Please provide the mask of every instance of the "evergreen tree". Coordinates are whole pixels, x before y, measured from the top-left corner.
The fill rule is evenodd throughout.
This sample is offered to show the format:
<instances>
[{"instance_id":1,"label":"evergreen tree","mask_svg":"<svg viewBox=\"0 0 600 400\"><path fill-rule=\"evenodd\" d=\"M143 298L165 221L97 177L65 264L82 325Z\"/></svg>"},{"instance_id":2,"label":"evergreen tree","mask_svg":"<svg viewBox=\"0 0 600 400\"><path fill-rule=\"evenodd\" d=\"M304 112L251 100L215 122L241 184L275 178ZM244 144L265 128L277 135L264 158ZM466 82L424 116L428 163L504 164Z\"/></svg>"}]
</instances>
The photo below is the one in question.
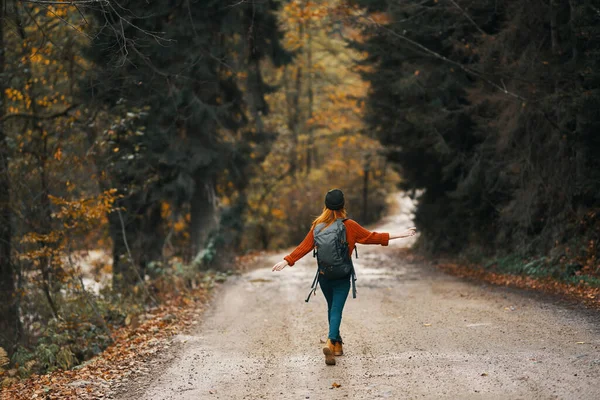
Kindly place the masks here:
<instances>
[{"instance_id":1,"label":"evergreen tree","mask_svg":"<svg viewBox=\"0 0 600 400\"><path fill-rule=\"evenodd\" d=\"M384 143L396 147L389 157L401 166L406 189L422 189L415 221L423 234L422 245L431 250L456 252L471 246L491 253L517 250L526 253L546 253L557 243L566 242L574 234L595 237L578 229L576 222L598 205L597 159L598 143L590 133L597 128L598 120L590 114L597 102L597 28L600 17L591 2L581 1L522 2L516 1L366 1L357 2L372 12L386 12L383 24L363 23L364 29L372 38L360 46L371 55L369 62L375 70L366 75L373 85L369 102L371 126Z\"/></svg>"},{"instance_id":2,"label":"evergreen tree","mask_svg":"<svg viewBox=\"0 0 600 400\"><path fill-rule=\"evenodd\" d=\"M435 243L435 247L447 250L457 248L472 228L478 229L476 224L470 225L465 213L474 211L469 204L458 205L456 200L449 200L467 169L476 145L481 141L473 131L474 122L469 112L468 90L473 80L463 71L444 61L441 57L454 57L465 63L469 57L468 46L477 30L468 20L449 18L448 9L435 2L364 1L371 11L385 11L391 23L382 25L368 17L365 35L371 38L357 47L370 53L366 63L377 67L364 75L372 86L367 119L379 139L392 150L388 158L400 165L406 190L424 189L416 215L416 224L428 239L424 243ZM476 202L475 197L463 200ZM448 235L448 230L454 230L453 235ZM453 228L462 225L458 232Z\"/></svg>"},{"instance_id":3,"label":"evergreen tree","mask_svg":"<svg viewBox=\"0 0 600 400\"><path fill-rule=\"evenodd\" d=\"M109 167L112 172L110 186L119 188L123 197L120 204L126 212L111 215L111 229L114 248L113 267L117 275L131 267L130 262L122 263L128 256L124 238L133 244L129 250L136 265L143 269L137 273L122 273L130 284L144 274L143 267L150 261L159 258L162 245L160 203L167 200L180 209L190 204L191 257L195 257L204 247L209 232L217 227L215 192L217 181L232 160L241 161L236 136L247 123L249 114L260 131L260 116L268 111L262 98L266 88L260 74L260 61L268 55L277 62L284 61L285 53L279 48L276 21L272 13L277 6L276 2L247 3L200 1L196 2L154 2L149 6L139 7L133 1L123 5L123 10L131 10L130 21L121 32L115 25L98 36L90 52L90 57L101 68L89 90L94 97L112 110L124 103L128 109L138 110L134 118L107 132L113 154ZM240 89L239 74L248 70L246 99ZM120 16L112 14L107 17L120 23ZM257 132L259 141L265 132Z\"/></svg>"}]
</instances>

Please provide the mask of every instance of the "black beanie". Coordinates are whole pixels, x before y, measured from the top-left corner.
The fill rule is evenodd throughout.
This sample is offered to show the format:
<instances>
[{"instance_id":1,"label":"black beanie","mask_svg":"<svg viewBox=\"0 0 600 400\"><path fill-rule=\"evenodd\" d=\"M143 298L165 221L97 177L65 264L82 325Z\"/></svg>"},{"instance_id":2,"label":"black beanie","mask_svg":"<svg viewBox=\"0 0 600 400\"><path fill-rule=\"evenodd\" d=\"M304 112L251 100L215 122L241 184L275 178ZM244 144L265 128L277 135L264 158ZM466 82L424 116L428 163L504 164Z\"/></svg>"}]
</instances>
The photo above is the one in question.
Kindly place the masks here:
<instances>
[{"instance_id":1,"label":"black beanie","mask_svg":"<svg viewBox=\"0 0 600 400\"><path fill-rule=\"evenodd\" d=\"M345 203L344 196L342 191L338 189L333 189L328 191L325 198L325 204L328 209L333 210L339 210L343 208Z\"/></svg>"}]
</instances>

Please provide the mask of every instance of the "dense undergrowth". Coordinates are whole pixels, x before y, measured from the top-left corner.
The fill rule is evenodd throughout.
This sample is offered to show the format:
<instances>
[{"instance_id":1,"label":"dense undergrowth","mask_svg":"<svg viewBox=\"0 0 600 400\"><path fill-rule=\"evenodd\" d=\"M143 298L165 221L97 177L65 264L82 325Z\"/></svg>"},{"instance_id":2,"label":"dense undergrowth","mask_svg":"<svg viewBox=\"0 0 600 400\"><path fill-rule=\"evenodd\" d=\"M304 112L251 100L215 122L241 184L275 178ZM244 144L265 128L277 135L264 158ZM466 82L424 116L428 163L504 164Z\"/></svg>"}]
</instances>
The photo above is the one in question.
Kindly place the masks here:
<instances>
[{"instance_id":1,"label":"dense undergrowth","mask_svg":"<svg viewBox=\"0 0 600 400\"><path fill-rule=\"evenodd\" d=\"M529 276L536 278L551 278L569 284L575 285L584 284L593 287L600 287L600 278L582 272L582 267L577 264L565 264L555 263L547 257L543 257L531 260L523 259L515 255L503 257L489 260L482 265L483 268L489 271L506 274Z\"/></svg>"},{"instance_id":2,"label":"dense undergrowth","mask_svg":"<svg viewBox=\"0 0 600 400\"><path fill-rule=\"evenodd\" d=\"M61 311L57 318L48 318L48 323L43 323L42 317L28 325L28 342L19 345L10 360L6 351L0 348L0 385L6 387L21 379L62 370L76 369L87 361L99 355L115 341L115 333L125 327L136 326L154 317L154 313L161 309L164 305L199 292L208 292L216 283L223 282L231 272L204 271L199 272L197 267L174 262L168 270L156 271L156 278L134 286L129 294L125 295L108 287L103 289L97 294L77 288L72 292L64 292L54 300ZM29 306L39 311L49 308L44 304L36 304L45 302L43 296L28 297Z\"/></svg>"}]
</instances>

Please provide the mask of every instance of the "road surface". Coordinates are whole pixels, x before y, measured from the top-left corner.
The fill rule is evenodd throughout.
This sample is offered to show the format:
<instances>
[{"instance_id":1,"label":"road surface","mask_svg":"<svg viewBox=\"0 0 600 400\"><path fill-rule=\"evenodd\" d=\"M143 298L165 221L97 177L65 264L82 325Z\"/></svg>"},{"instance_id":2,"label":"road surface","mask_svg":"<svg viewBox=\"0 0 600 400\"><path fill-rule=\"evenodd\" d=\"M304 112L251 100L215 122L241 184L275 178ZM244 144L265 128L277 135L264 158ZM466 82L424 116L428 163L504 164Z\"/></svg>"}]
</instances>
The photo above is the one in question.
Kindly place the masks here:
<instances>
[{"instance_id":1,"label":"road surface","mask_svg":"<svg viewBox=\"0 0 600 400\"><path fill-rule=\"evenodd\" d=\"M401 248L408 243L399 241L388 247L359 245L359 258L356 262L358 298L347 300L341 330L345 343L345 355L337 358L337 366L326 366L321 349L327 331L326 304L321 292L308 303L304 302L314 275L315 263L310 254L293 267L274 274L270 268L283 254L272 255L259 260L261 268L230 280L218 291L202 322L193 333L174 337L176 350L162 366L153 368L149 375L131 382L120 399L357 399L600 399L600 320L597 313L566 302L533 293L467 282L445 275L426 263L412 262ZM397 231L410 226L410 214L404 206L373 229L379 231Z\"/></svg>"}]
</instances>

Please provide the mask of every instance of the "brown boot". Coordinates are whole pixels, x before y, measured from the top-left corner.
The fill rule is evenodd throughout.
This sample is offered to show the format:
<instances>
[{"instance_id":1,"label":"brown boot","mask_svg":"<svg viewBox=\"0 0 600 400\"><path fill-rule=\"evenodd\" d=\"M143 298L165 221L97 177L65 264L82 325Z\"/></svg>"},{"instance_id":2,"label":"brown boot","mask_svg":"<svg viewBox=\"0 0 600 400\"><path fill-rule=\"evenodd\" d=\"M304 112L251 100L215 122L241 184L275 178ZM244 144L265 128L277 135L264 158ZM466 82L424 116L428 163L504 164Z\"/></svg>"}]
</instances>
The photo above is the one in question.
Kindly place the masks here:
<instances>
[{"instance_id":1,"label":"brown boot","mask_svg":"<svg viewBox=\"0 0 600 400\"><path fill-rule=\"evenodd\" d=\"M342 341L336 341L334 344L334 355L337 356L342 356L343 354L343 345Z\"/></svg>"},{"instance_id":2,"label":"brown boot","mask_svg":"<svg viewBox=\"0 0 600 400\"><path fill-rule=\"evenodd\" d=\"M335 365L336 361L334 355L334 344L328 339L326 344L323 348L323 352L325 356L325 363L328 365Z\"/></svg>"}]
</instances>

